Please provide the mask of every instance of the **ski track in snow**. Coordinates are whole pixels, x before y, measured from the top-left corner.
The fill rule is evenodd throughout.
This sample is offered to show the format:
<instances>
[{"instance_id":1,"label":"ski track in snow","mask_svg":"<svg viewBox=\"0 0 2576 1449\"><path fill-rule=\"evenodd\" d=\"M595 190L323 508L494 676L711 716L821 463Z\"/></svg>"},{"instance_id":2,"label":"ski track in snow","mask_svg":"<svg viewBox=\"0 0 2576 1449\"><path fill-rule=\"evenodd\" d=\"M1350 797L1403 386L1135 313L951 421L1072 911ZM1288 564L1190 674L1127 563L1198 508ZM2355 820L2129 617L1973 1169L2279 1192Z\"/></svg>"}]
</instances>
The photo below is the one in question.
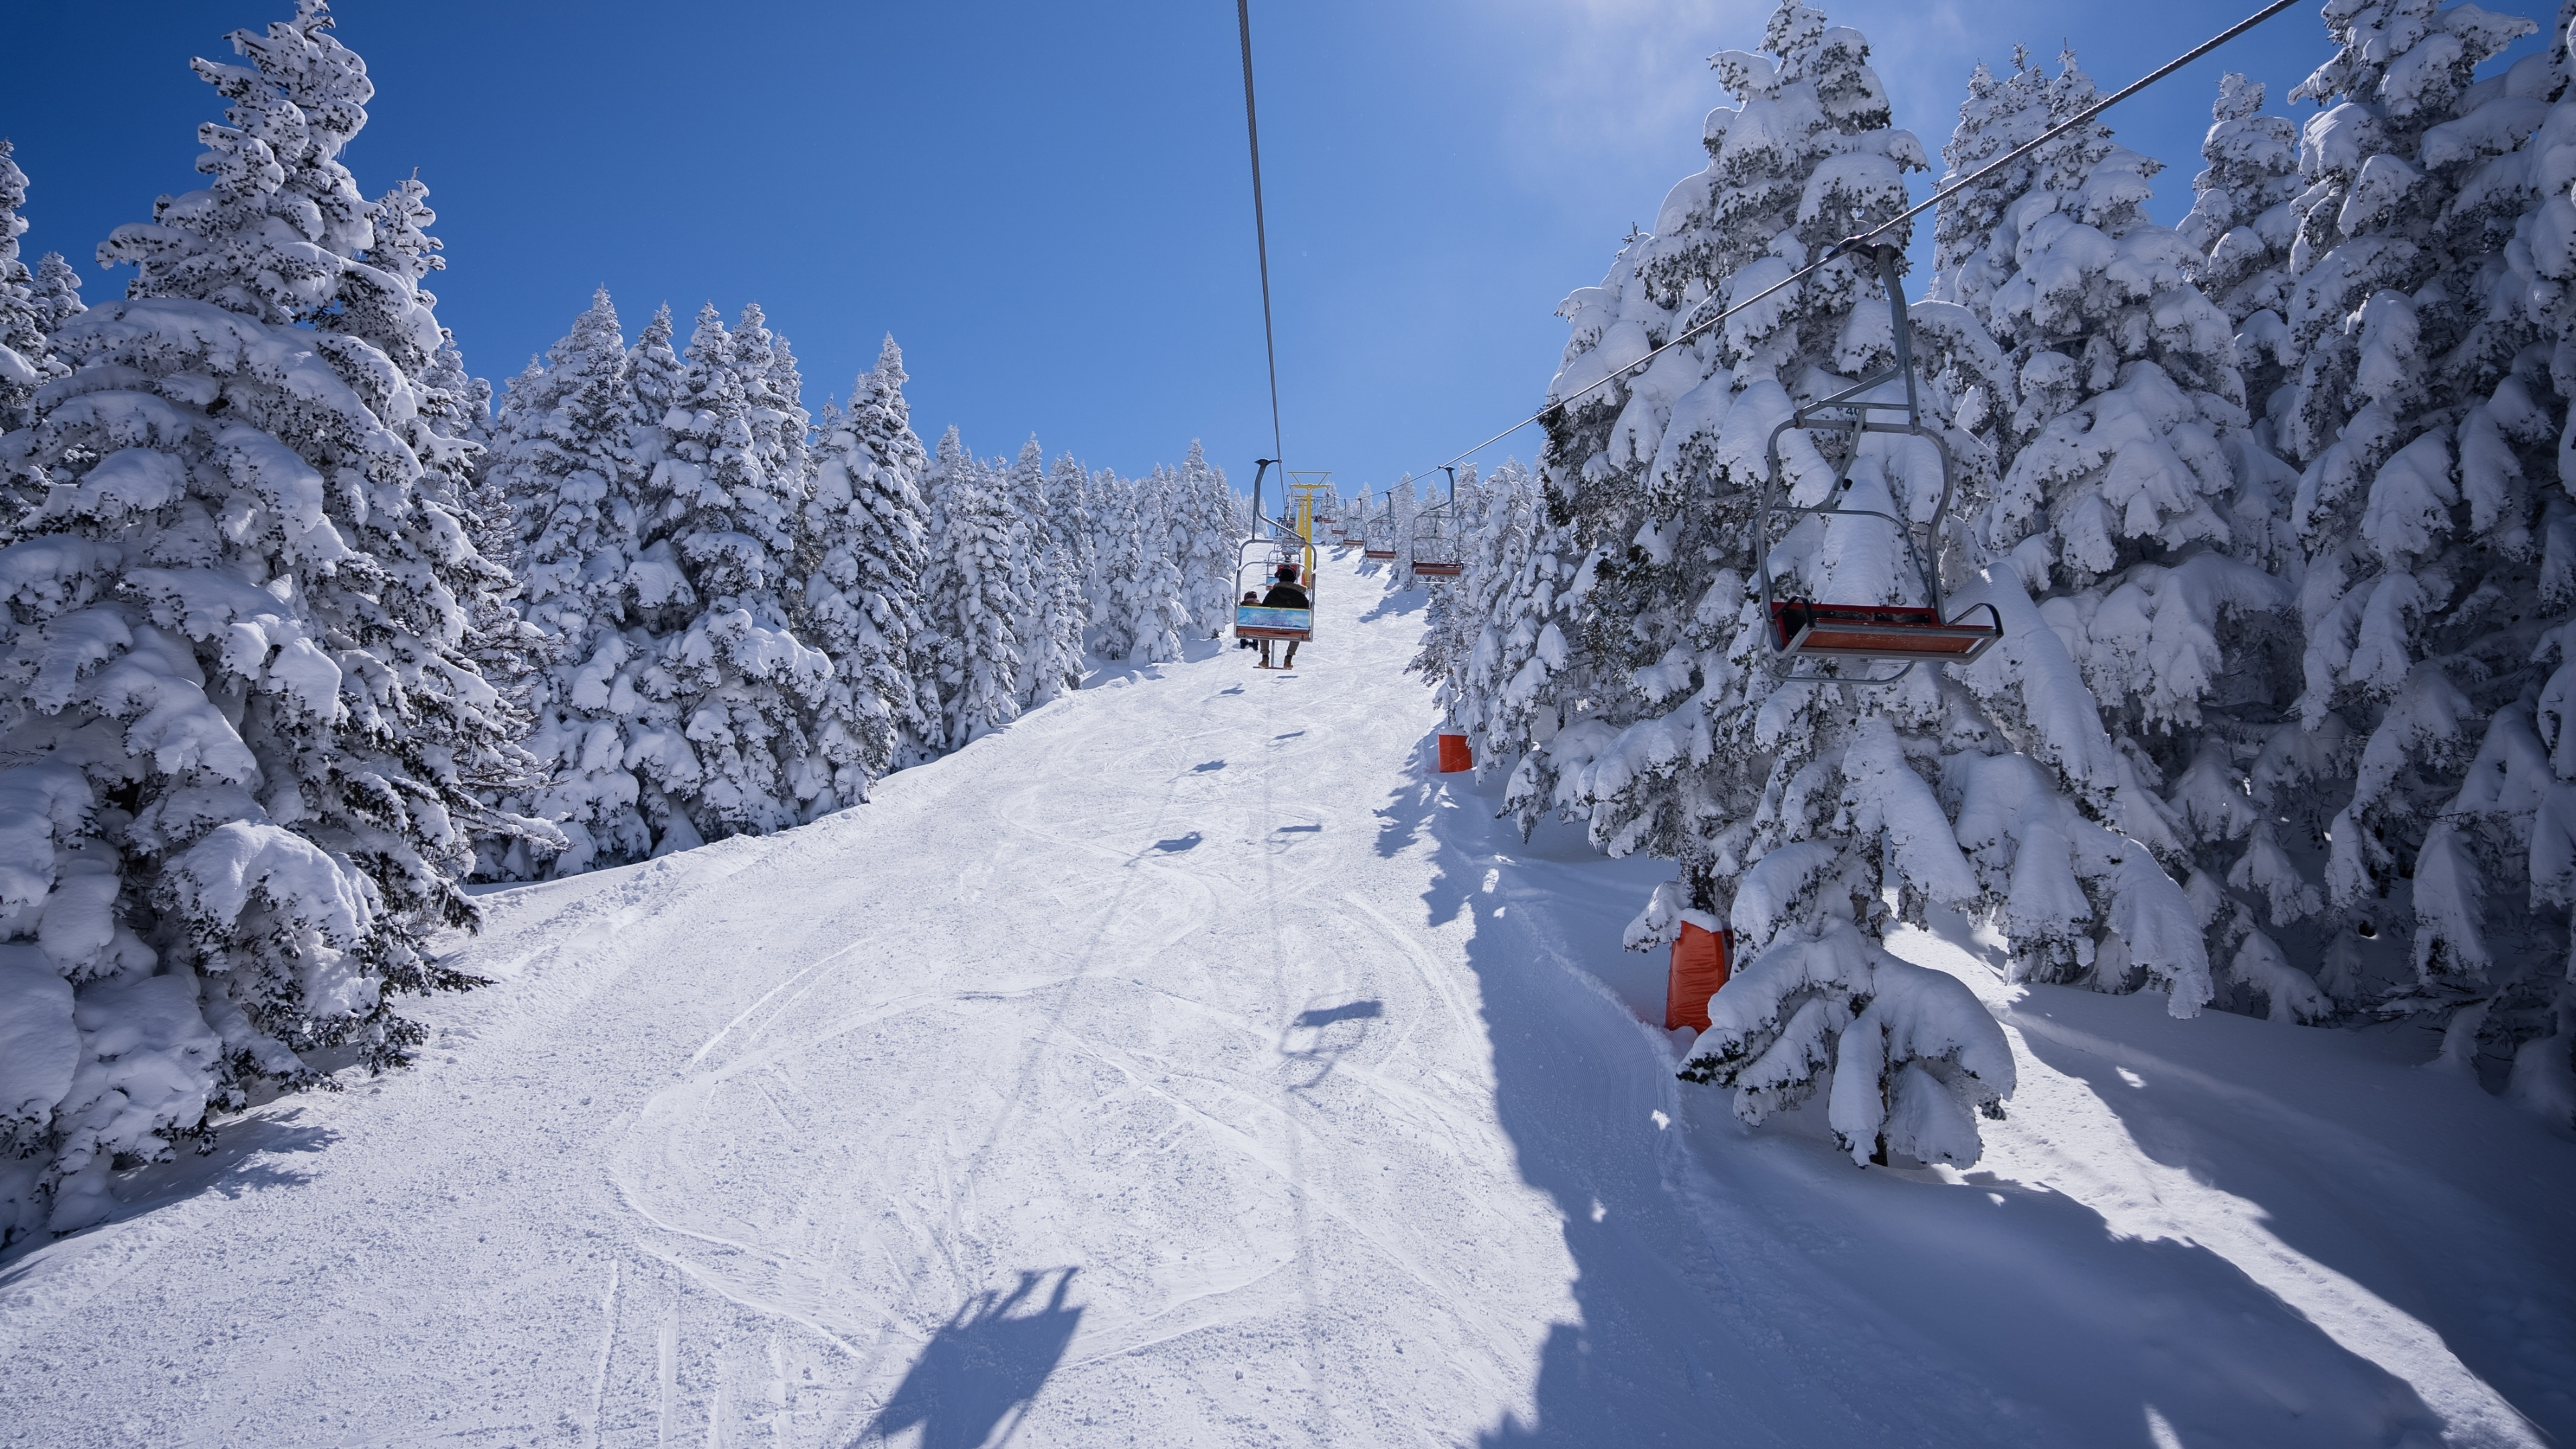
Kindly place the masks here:
<instances>
[{"instance_id":1,"label":"ski track in snow","mask_svg":"<svg viewBox=\"0 0 2576 1449\"><path fill-rule=\"evenodd\" d=\"M1257 672L1232 648L1118 672L951 757L882 782L875 803L794 832L486 898L490 926L458 959L496 985L419 1004L434 1039L415 1070L265 1105L228 1126L217 1154L131 1175L120 1219L0 1264L0 1445L321 1445L1650 1444L2533 1445L2576 1437L2576 1149L2466 1084L2391 1059L2385 1041L2223 1017L2166 1021L2160 999L2002 986L1966 933L1905 932L1899 951L1967 978L2008 1026L2024 1083L1977 1169L1853 1170L1809 1108L1746 1132L1722 1095L1674 1082L1658 960L1619 952L1619 930L1664 866L1603 860L1557 826L1526 842L1491 817L1499 784L1426 773L1432 706L1408 659L1422 603L1336 565L1321 598L1324 635L1293 674Z\"/></svg>"}]
</instances>

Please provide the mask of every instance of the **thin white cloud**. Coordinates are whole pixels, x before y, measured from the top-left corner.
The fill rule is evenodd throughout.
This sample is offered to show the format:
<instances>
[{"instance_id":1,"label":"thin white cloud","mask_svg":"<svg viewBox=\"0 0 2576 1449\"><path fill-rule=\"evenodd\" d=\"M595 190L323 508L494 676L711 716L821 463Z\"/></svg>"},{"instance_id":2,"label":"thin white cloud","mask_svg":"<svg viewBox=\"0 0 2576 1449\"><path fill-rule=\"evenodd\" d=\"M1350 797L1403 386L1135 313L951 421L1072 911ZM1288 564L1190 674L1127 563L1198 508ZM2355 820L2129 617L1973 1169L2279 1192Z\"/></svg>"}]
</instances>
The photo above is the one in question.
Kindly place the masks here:
<instances>
[{"instance_id":1,"label":"thin white cloud","mask_svg":"<svg viewBox=\"0 0 2576 1449\"><path fill-rule=\"evenodd\" d=\"M1706 62L1716 50L1757 46L1775 0L1485 0L1459 13L1498 52L1496 73L1520 78L1495 113L1502 140L1528 185L1561 185L1576 167L1601 186L1637 185L1642 164L1653 162L1666 185L1699 160L1694 142L1707 109L1729 103ZM1979 58L1998 65L2008 57L2015 6L1983 8L1974 21L1960 0L1908 3L1881 0L1836 4L1821 5L1833 23L1854 26L1867 36L1899 124L1912 127L1935 154L1948 135L1969 69ZM1634 203L1649 208L1661 192Z\"/></svg>"}]
</instances>

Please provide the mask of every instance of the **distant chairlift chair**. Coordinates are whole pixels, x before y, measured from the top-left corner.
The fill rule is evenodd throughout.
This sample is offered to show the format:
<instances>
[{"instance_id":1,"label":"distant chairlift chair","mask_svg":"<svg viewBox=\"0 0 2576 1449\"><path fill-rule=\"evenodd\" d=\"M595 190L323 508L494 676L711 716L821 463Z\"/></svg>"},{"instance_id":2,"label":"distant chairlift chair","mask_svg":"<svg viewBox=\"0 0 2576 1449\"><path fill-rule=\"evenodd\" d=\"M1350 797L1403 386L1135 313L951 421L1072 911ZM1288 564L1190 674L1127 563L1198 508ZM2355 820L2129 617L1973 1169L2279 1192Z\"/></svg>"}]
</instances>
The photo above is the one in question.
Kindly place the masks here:
<instances>
[{"instance_id":1,"label":"distant chairlift chair","mask_svg":"<svg viewBox=\"0 0 2576 1449\"><path fill-rule=\"evenodd\" d=\"M1410 551L1410 569L1417 576L1440 578L1459 577L1462 572L1462 554L1454 500L1435 505L1416 516Z\"/></svg>"},{"instance_id":2,"label":"distant chairlift chair","mask_svg":"<svg viewBox=\"0 0 2576 1449\"><path fill-rule=\"evenodd\" d=\"M1932 533L1946 516L1956 477L1953 459L1940 430L1923 423L1911 350L1912 333L1896 268L1899 250L1890 244L1872 245L1893 314L1894 363L1833 396L1800 408L1771 432L1766 451L1767 474L1755 527L1755 567L1772 651L1795 671L1803 661L1862 660L1857 673L1791 672L1786 682L1883 685L1901 678L1918 664L1972 661L2003 636L1999 613L1990 604L1949 619L1932 551L1938 544ZM1811 518L1822 526L1859 522L1893 528L1903 539L1924 603L1911 605L1849 604L1779 597L1769 559L1775 519L1792 517L1782 537ZM1941 459L1942 491L1930 524L1918 525L1888 513L1842 506L1863 433L1900 433L1927 439ZM1826 502L1811 506L1791 503L1784 485L1779 436L1791 429L1846 435L1849 446ZM1905 386L1904 402L1866 401L1865 395L1900 376ZM1878 673L1882 664L1899 665L1892 673ZM1873 418L1893 413L1902 421Z\"/></svg>"},{"instance_id":3,"label":"distant chairlift chair","mask_svg":"<svg viewBox=\"0 0 2576 1449\"><path fill-rule=\"evenodd\" d=\"M1391 560L1397 556L1397 542L1394 536L1395 511L1391 501L1367 520L1364 526L1362 549L1364 559Z\"/></svg>"}]
</instances>

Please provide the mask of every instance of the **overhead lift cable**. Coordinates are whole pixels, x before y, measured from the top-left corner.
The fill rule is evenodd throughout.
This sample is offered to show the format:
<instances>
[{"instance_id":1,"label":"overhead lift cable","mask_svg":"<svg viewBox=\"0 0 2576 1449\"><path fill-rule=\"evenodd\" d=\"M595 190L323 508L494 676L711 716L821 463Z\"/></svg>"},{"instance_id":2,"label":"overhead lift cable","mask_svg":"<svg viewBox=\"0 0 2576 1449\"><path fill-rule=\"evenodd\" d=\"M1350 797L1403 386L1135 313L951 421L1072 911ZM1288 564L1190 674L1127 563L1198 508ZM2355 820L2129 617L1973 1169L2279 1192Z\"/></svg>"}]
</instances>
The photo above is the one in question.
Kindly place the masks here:
<instances>
[{"instance_id":1,"label":"overhead lift cable","mask_svg":"<svg viewBox=\"0 0 2576 1449\"><path fill-rule=\"evenodd\" d=\"M1438 467L1452 467L1506 437L1615 380L1639 371L1664 353L1685 344L1731 316L1797 284L1848 253L1868 250L1878 236L1908 221L2068 131L2089 122L2105 110L2164 79L2299 2L2295 0L2273 0L2270 4L2154 71L2093 104L1991 162L1874 227L1837 243L1822 257L1771 286L1689 326L1641 358L1546 406L1456 455ZM1717 299L1713 296L1694 306L1693 313Z\"/></svg>"},{"instance_id":2,"label":"overhead lift cable","mask_svg":"<svg viewBox=\"0 0 2576 1449\"><path fill-rule=\"evenodd\" d=\"M1259 157L1252 46L1249 24L1248 0L1238 0L1238 13L1257 246L1265 335L1265 347L1274 430L1274 448L1269 464L1284 466L1270 281L1267 272L1266 223ZM1261 514L1259 506L1259 477L1257 473L1255 495L1256 530Z\"/></svg>"},{"instance_id":3,"label":"overhead lift cable","mask_svg":"<svg viewBox=\"0 0 2576 1449\"><path fill-rule=\"evenodd\" d=\"M1268 466L1284 466L1270 282L1267 267L1266 225L1259 159L1253 61L1247 0L1237 0L1251 174L1274 440L1273 457L1257 461L1252 537L1245 541L1239 554L1236 584L1242 583L1243 568L1262 542L1261 480ZM1291 660L1298 641L1313 639L1312 593L1316 585L1310 509L1297 527L1281 527L1271 540L1283 550L1302 544L1303 575L1308 598L1306 608L1267 607L1259 604L1237 606L1235 633L1239 639L1261 640L1267 668L1269 640L1290 640Z\"/></svg>"}]
</instances>

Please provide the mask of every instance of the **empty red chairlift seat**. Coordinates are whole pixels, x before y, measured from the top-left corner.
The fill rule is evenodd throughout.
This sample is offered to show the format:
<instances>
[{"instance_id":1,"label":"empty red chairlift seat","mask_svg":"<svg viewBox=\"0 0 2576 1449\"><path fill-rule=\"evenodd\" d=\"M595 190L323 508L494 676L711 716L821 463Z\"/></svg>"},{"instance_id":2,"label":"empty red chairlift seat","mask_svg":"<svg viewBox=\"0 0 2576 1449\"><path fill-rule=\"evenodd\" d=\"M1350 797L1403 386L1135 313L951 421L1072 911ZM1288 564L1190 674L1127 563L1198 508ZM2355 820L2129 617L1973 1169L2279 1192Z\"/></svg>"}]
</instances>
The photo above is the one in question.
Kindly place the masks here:
<instances>
[{"instance_id":1,"label":"empty red chairlift seat","mask_svg":"<svg viewBox=\"0 0 2576 1449\"><path fill-rule=\"evenodd\" d=\"M2002 635L2000 620L1969 622L1975 613L1945 622L1933 608L1895 605L1852 606L1819 604L1800 600L1775 600L1771 605L1772 645L1779 652L1811 656L1967 661L1975 658Z\"/></svg>"}]
</instances>

